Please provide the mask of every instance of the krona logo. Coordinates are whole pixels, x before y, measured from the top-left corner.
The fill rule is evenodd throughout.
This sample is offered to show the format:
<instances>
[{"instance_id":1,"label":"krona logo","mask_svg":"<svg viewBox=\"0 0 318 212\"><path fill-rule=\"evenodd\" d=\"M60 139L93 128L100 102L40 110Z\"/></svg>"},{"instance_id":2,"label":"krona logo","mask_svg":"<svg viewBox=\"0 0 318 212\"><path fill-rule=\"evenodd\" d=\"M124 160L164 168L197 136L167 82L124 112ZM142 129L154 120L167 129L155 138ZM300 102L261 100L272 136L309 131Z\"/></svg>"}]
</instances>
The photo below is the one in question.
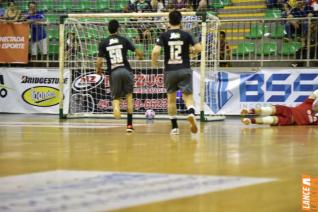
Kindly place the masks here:
<instances>
[{"instance_id":1,"label":"krona logo","mask_svg":"<svg viewBox=\"0 0 318 212\"><path fill-rule=\"evenodd\" d=\"M3 75L0 75L0 96L1 98L5 98L7 96L8 92L4 84L4 80Z\"/></svg>"},{"instance_id":2,"label":"krona logo","mask_svg":"<svg viewBox=\"0 0 318 212\"><path fill-rule=\"evenodd\" d=\"M178 33L171 33L170 38L171 39L176 39L180 38L180 34Z\"/></svg>"}]
</instances>

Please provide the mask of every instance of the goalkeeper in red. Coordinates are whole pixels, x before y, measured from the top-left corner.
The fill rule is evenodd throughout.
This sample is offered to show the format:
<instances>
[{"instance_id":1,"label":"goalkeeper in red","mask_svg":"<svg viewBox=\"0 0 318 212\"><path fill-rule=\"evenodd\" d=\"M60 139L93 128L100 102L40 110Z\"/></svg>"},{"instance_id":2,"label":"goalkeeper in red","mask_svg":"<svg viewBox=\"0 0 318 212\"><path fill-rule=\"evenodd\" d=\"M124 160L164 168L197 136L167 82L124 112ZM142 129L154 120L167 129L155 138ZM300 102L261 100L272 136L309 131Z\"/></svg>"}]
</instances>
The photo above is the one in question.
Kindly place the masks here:
<instances>
[{"instance_id":1,"label":"goalkeeper in red","mask_svg":"<svg viewBox=\"0 0 318 212\"><path fill-rule=\"evenodd\" d=\"M158 57L159 57L162 46L164 50L165 81L165 85L167 90L168 104L168 114L170 118L172 126L171 134L179 134L179 130L176 116L177 112L176 103L176 93L178 90L182 90L184 100L189 114L188 118L191 128L191 133L196 133L198 131L195 118L195 111L192 92L192 71L190 65L190 52L195 54L201 52L201 44L197 41L187 32L181 30L181 26L182 14L176 10L169 13L169 23L170 25L169 30L161 34L159 38L157 39L156 44L152 52L152 63L153 67L158 67Z\"/></svg>"},{"instance_id":2,"label":"goalkeeper in red","mask_svg":"<svg viewBox=\"0 0 318 212\"><path fill-rule=\"evenodd\" d=\"M109 23L108 28L110 36L105 39L101 40L99 47L99 52L96 64L96 74L102 74L103 70L102 70L104 58L106 59L107 65L107 71L110 75L110 84L113 101L112 103L114 116L116 118L121 118L120 107L120 98L125 96L127 103L127 132L131 132L134 130L132 125L133 119L133 100L132 95L133 91L134 79L133 73L127 58L127 52L128 50L132 51L136 53L138 59L143 59L143 54L140 50L136 49L132 43L126 38L117 34L120 27L118 20L111 20Z\"/></svg>"},{"instance_id":3,"label":"goalkeeper in red","mask_svg":"<svg viewBox=\"0 0 318 212\"><path fill-rule=\"evenodd\" d=\"M247 110L246 108L241 111L241 115L252 115L261 116L263 117L247 118L243 118L242 121L245 125L254 124L267 124L276 126L297 125L318 125L318 88L302 103L295 107L289 107L281 105L276 105L269 107L264 107Z\"/></svg>"}]
</instances>

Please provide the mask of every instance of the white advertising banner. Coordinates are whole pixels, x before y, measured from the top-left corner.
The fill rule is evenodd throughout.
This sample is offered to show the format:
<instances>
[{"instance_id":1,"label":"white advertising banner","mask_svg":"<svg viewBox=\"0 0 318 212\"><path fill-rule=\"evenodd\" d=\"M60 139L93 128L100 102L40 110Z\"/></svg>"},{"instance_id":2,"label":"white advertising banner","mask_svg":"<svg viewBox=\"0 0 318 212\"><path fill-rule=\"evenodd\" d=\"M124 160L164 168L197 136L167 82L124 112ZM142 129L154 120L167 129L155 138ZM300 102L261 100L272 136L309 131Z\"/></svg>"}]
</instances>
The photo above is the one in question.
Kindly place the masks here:
<instances>
[{"instance_id":1,"label":"white advertising banner","mask_svg":"<svg viewBox=\"0 0 318 212\"><path fill-rule=\"evenodd\" d=\"M205 98L206 106L205 113L210 114L239 115L242 108L252 108L269 105L277 104L281 104L290 106L294 106L302 102L316 89L318 89L318 69L286 69L282 68L280 69L263 69L257 72L247 72L243 73L223 72L221 71L217 73L214 81L206 79L205 82L206 91ZM194 86L194 96L199 96L198 86ZM198 74L194 72L194 82L198 82Z\"/></svg>"},{"instance_id":2,"label":"white advertising banner","mask_svg":"<svg viewBox=\"0 0 318 212\"><path fill-rule=\"evenodd\" d=\"M15 68L0 68L0 112L13 113L38 113L59 114L59 108L59 71L56 69L37 69ZM64 95L64 99L69 99L66 95L68 94L67 89L70 87L66 85L69 83L69 72L66 70L64 77L65 86Z\"/></svg>"}]
</instances>

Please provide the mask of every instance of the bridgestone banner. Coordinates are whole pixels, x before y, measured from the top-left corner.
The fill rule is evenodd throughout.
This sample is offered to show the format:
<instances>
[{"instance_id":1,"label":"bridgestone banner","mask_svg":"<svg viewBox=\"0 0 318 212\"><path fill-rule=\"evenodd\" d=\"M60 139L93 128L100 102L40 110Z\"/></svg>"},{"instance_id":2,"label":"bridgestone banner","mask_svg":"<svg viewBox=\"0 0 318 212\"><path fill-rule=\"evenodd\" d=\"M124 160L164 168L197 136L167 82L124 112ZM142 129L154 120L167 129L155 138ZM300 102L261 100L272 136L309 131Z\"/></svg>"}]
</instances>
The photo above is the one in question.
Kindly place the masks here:
<instances>
[{"instance_id":1,"label":"bridgestone banner","mask_svg":"<svg viewBox=\"0 0 318 212\"><path fill-rule=\"evenodd\" d=\"M24 64L28 63L29 36L29 24L25 23L10 23L8 24L4 23L0 23L0 63L24 63Z\"/></svg>"},{"instance_id":2,"label":"bridgestone banner","mask_svg":"<svg viewBox=\"0 0 318 212\"><path fill-rule=\"evenodd\" d=\"M0 68L0 112L15 113L39 113L58 114L59 110L59 71L56 69L35 69L13 68ZM69 83L69 72L66 70L64 77L65 86L64 95L65 100L69 99L67 89L70 87L66 85Z\"/></svg>"}]
</instances>

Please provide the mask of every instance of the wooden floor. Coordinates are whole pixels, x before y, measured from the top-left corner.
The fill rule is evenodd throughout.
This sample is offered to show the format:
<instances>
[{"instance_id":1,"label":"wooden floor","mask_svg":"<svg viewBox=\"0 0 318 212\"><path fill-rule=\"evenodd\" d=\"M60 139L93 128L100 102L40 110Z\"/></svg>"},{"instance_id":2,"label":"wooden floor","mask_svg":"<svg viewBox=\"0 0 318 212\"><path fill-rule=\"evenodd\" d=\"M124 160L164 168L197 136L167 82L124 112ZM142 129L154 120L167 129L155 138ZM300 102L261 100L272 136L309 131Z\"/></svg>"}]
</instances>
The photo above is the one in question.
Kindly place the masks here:
<instances>
[{"instance_id":1,"label":"wooden floor","mask_svg":"<svg viewBox=\"0 0 318 212\"><path fill-rule=\"evenodd\" d=\"M97 171L135 173L175 174L209 176L233 176L274 179L270 182L217 191L196 195L159 201L150 201L146 203L129 207L116 208L117 211L213 211L218 212L223 211L248 212L267 211L292 212L301 210L301 176L305 174L313 176L318 176L318 127L310 126L273 127L265 126L243 126L238 119L228 117L225 121L205 123L200 125L200 133L194 136L190 134L186 121L179 121L181 135L175 136L169 135L170 122L162 120L156 120L152 123L148 123L144 120L135 120L135 127L136 131L132 134L126 134L124 120L102 119L73 119L60 122L56 116L1 114L0 119L0 184L2 178L7 177L58 170ZM0 189L0 201L4 202ZM32 180L26 184L32 185Z\"/></svg>"}]
</instances>

